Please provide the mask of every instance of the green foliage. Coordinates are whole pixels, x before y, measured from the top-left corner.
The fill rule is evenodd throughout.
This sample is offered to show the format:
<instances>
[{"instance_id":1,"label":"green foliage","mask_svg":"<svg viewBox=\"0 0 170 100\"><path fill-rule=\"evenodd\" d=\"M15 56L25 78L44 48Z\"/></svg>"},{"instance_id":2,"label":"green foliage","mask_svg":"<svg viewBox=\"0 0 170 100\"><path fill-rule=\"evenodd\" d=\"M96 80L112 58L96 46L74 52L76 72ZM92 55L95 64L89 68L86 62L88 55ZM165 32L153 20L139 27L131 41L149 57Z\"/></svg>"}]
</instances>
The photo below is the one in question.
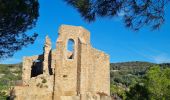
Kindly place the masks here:
<instances>
[{"instance_id":1,"label":"green foliage","mask_svg":"<svg viewBox=\"0 0 170 100\"><path fill-rule=\"evenodd\" d=\"M170 68L163 68L165 69L158 67L160 66L153 66L155 67L151 67L146 74L146 80L145 82L146 86L150 93L150 99L159 100L168 100L170 97Z\"/></svg>"},{"instance_id":2,"label":"green foliage","mask_svg":"<svg viewBox=\"0 0 170 100\"><path fill-rule=\"evenodd\" d=\"M156 89L154 88L160 89L156 91L162 95L162 91L166 91L163 94L166 94L166 98L164 97L160 97L159 99L165 98L166 100L169 96L170 91L169 88L170 87L168 84L170 77L169 73L170 73L169 68L170 70L170 65L169 63L161 64L156 64L144 62L128 62L124 63L112 63L111 66L110 77L111 75L111 84L112 82L111 89L111 93L114 97L116 95L122 98L123 96L118 92L114 92L119 90L124 91L126 99L129 100L141 100L140 97L143 100L148 100L148 98L153 99L158 98L155 96L152 97L151 94L154 94L149 91L151 91L155 92ZM155 68L155 66L157 66L156 68L158 68L157 71L153 71L151 70ZM158 78L153 80L152 78L154 78L156 77ZM161 80L161 76L162 74L162 78ZM159 82L156 81L159 80ZM150 83L150 84L148 83L149 81ZM156 92L155 95L157 94ZM156 85L153 85L154 84ZM162 86L163 85L165 86ZM165 88L162 88L163 87ZM152 89L149 89L150 88ZM156 98L153 98L154 97Z\"/></svg>"},{"instance_id":3,"label":"green foliage","mask_svg":"<svg viewBox=\"0 0 170 100\"><path fill-rule=\"evenodd\" d=\"M123 86L129 87L137 83L140 83L145 74L147 69L152 66L156 64L144 62L127 62L125 63L111 63L111 69L110 74L111 78L111 82L117 85L120 84L125 85Z\"/></svg>"},{"instance_id":4,"label":"green foliage","mask_svg":"<svg viewBox=\"0 0 170 100\"><path fill-rule=\"evenodd\" d=\"M39 14L39 5L38 0L0 0L0 59L13 56L14 53L19 50L23 47L29 45L27 44L32 44L35 40L38 34L35 33L31 36L25 34L26 31L34 27L38 18Z\"/></svg>"},{"instance_id":5,"label":"green foliage","mask_svg":"<svg viewBox=\"0 0 170 100\"><path fill-rule=\"evenodd\" d=\"M110 89L112 97L113 96L117 97L117 96L123 99L124 100L126 99L126 95L125 90L123 87L114 85L115 84L111 84Z\"/></svg>"},{"instance_id":6,"label":"green foliage","mask_svg":"<svg viewBox=\"0 0 170 100\"><path fill-rule=\"evenodd\" d=\"M127 97L126 100L148 100L149 99L149 95L148 91L146 87L140 84L137 84L130 88L130 91L127 91L126 94Z\"/></svg>"},{"instance_id":7,"label":"green foliage","mask_svg":"<svg viewBox=\"0 0 170 100\"><path fill-rule=\"evenodd\" d=\"M148 69L146 73L144 78L143 79L143 83L138 83L135 85L131 87L130 86L130 91L128 91L126 92L127 96L127 100L169 100L170 96L170 68L166 67L161 67L157 65L158 66L153 66Z\"/></svg>"},{"instance_id":8,"label":"green foliage","mask_svg":"<svg viewBox=\"0 0 170 100\"><path fill-rule=\"evenodd\" d=\"M152 29L159 29L162 24L164 23L164 11L166 6L165 5L170 1L168 0L63 0L66 2L77 10L79 10L78 11L84 19L85 21L90 22L94 21L98 18L109 18L118 17L120 13L122 13L123 21L125 24L125 26L136 31L137 30L146 25L147 26L151 26Z\"/></svg>"},{"instance_id":9,"label":"green foliage","mask_svg":"<svg viewBox=\"0 0 170 100\"><path fill-rule=\"evenodd\" d=\"M6 100L7 96L5 95L0 94L0 100Z\"/></svg>"},{"instance_id":10,"label":"green foliage","mask_svg":"<svg viewBox=\"0 0 170 100\"><path fill-rule=\"evenodd\" d=\"M46 83L47 81L44 77L42 80L42 83Z\"/></svg>"},{"instance_id":11,"label":"green foliage","mask_svg":"<svg viewBox=\"0 0 170 100\"><path fill-rule=\"evenodd\" d=\"M15 85L15 81L17 80L21 80L21 68L22 68L21 64L6 65L0 64L0 100L5 100L5 99L7 96L6 92L7 94L7 92L11 86Z\"/></svg>"}]
</instances>

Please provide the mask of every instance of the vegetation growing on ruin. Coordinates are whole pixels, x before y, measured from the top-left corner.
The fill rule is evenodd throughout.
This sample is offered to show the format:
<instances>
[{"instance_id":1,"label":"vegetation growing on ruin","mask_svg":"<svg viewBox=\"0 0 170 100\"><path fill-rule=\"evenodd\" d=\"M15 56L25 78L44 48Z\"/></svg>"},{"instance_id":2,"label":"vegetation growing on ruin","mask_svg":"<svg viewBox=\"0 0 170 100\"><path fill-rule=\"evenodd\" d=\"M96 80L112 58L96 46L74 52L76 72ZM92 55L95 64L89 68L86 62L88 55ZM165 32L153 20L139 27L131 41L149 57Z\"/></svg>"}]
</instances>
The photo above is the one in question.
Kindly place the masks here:
<instances>
[{"instance_id":1,"label":"vegetation growing on ruin","mask_svg":"<svg viewBox=\"0 0 170 100\"><path fill-rule=\"evenodd\" d=\"M46 83L47 81L47 80L43 78L42 81L42 83Z\"/></svg>"}]
</instances>

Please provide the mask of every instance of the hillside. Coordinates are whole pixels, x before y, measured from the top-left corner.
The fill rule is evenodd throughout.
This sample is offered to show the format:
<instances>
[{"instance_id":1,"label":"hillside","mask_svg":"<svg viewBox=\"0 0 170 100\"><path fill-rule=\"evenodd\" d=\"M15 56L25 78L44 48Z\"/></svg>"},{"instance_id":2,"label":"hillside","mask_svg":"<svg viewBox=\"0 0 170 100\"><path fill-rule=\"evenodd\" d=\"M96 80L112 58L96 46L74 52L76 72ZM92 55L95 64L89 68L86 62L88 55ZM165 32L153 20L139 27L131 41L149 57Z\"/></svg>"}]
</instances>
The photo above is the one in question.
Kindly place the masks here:
<instances>
[{"instance_id":1,"label":"hillside","mask_svg":"<svg viewBox=\"0 0 170 100\"><path fill-rule=\"evenodd\" d=\"M146 62L142 62L136 61L134 62L129 62L115 63L111 63L110 66L110 74L111 84L110 91L111 89L111 94L114 98L116 100L121 100L126 98L127 100L131 100L132 98L131 99L127 99L127 93L129 93L129 91L134 91L134 93L131 93L134 95L136 90L132 90L136 84L141 84L141 86L146 79L146 71L147 73L150 69L152 66L152 68L158 66L162 68L160 69L164 69L165 67L169 67L170 69L170 63L158 64ZM141 93L146 93L146 91L145 91ZM136 100L136 97L135 99L132 100ZM133 96L129 96L132 97L134 97Z\"/></svg>"},{"instance_id":2,"label":"hillside","mask_svg":"<svg viewBox=\"0 0 170 100\"><path fill-rule=\"evenodd\" d=\"M135 85L133 84L139 83L141 82L143 77L144 77L146 72L149 68L150 67L157 65L159 65L161 67L170 67L170 63L158 64L151 63L147 62L142 62L137 61L133 62L129 62L115 63L111 63L110 66L110 74L111 84L117 87L122 88L125 90L128 90L130 86ZM0 100L5 100L9 87L14 85L16 80L21 80L21 73L22 65L21 63L19 64L0 64Z\"/></svg>"},{"instance_id":3,"label":"hillside","mask_svg":"<svg viewBox=\"0 0 170 100\"><path fill-rule=\"evenodd\" d=\"M0 100L5 100L7 93L7 92L9 88L9 87L14 85L16 80L21 80L21 71L22 65L20 64L0 64Z\"/></svg>"},{"instance_id":4,"label":"hillside","mask_svg":"<svg viewBox=\"0 0 170 100\"><path fill-rule=\"evenodd\" d=\"M157 64L153 63L145 62L133 61L135 62L129 62L115 63L111 63L110 66L111 83L115 84L119 84L123 85L127 87L141 81L140 78L141 80L142 76L143 78L146 72L149 68L150 67L157 65L159 65L161 67L170 67L170 63Z\"/></svg>"}]
</instances>

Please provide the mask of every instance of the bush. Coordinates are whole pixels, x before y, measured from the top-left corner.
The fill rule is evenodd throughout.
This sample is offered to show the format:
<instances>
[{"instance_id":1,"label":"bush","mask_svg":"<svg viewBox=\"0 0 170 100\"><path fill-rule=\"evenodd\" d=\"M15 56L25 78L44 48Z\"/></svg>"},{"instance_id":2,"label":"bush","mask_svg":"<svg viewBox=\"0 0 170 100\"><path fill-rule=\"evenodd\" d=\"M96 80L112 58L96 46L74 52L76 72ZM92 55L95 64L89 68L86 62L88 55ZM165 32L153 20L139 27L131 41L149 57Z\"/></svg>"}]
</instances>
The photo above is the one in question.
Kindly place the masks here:
<instances>
[{"instance_id":1,"label":"bush","mask_svg":"<svg viewBox=\"0 0 170 100\"><path fill-rule=\"evenodd\" d=\"M42 83L46 83L47 81L48 80L44 79L43 78Z\"/></svg>"}]
</instances>

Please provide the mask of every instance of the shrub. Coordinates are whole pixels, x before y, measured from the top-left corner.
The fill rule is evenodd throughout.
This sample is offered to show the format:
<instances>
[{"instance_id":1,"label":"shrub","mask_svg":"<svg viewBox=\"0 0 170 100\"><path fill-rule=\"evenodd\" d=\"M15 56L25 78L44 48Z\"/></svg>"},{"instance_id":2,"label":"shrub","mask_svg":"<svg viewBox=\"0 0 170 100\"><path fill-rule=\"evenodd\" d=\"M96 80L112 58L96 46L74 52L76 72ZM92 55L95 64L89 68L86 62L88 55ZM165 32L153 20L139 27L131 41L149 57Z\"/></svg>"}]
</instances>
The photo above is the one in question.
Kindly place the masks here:
<instances>
[{"instance_id":1,"label":"shrub","mask_svg":"<svg viewBox=\"0 0 170 100\"><path fill-rule=\"evenodd\" d=\"M48 80L44 79L43 78L42 83L46 83L47 81Z\"/></svg>"}]
</instances>

